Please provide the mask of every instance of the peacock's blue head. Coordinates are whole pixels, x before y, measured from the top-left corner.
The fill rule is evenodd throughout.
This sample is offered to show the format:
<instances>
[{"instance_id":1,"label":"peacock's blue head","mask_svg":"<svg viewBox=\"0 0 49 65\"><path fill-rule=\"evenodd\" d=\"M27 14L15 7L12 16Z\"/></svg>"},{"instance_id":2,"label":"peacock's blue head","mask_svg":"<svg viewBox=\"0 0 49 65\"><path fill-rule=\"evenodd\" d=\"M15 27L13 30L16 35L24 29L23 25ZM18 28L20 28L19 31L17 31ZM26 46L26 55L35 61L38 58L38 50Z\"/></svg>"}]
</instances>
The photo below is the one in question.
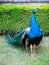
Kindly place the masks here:
<instances>
[{"instance_id":1,"label":"peacock's blue head","mask_svg":"<svg viewBox=\"0 0 49 65\"><path fill-rule=\"evenodd\" d=\"M35 14L37 12L38 8L34 9L33 8L32 13Z\"/></svg>"}]
</instances>

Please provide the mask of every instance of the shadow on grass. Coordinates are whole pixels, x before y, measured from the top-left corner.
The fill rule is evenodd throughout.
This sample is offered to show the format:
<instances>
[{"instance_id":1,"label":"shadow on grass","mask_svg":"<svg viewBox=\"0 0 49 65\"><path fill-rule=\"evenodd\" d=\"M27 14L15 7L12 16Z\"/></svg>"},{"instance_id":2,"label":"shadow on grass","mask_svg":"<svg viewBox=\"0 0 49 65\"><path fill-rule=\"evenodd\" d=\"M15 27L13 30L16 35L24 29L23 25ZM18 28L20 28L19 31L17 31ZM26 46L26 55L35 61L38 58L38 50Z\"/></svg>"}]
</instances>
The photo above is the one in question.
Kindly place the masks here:
<instances>
[{"instance_id":1,"label":"shadow on grass","mask_svg":"<svg viewBox=\"0 0 49 65\"><path fill-rule=\"evenodd\" d=\"M13 47L11 48L14 48L20 50L22 52L27 53L25 46L22 44L18 45L20 44L15 43L13 44L7 44Z\"/></svg>"},{"instance_id":2,"label":"shadow on grass","mask_svg":"<svg viewBox=\"0 0 49 65\"><path fill-rule=\"evenodd\" d=\"M30 49L28 49L28 52L26 49L24 45L17 45L16 43L14 44L9 44L14 48L20 50L22 52L27 53L25 54L29 53L30 55ZM39 54L37 55L44 53L46 48L42 46L40 46L40 47L36 49L36 54Z\"/></svg>"}]
</instances>

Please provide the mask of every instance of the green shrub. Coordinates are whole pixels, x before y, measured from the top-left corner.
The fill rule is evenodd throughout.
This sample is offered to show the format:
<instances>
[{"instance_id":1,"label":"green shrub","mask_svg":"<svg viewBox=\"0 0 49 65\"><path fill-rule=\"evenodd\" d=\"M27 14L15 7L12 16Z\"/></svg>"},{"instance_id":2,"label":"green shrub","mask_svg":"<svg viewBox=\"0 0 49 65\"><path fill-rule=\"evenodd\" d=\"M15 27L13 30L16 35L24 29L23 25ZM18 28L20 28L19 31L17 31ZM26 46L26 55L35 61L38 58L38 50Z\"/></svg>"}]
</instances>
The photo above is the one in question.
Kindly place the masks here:
<instances>
[{"instance_id":1,"label":"green shrub","mask_svg":"<svg viewBox=\"0 0 49 65\"><path fill-rule=\"evenodd\" d=\"M0 33L2 29L3 33L4 32L9 29L10 30L14 31L18 31L23 29L29 26L30 26L30 20L32 13L31 14L32 9L37 8L37 7L32 6L26 7L28 6L23 6L9 5L0 5ZM45 34L49 33L49 6L40 6L38 7L39 9L36 14L37 18L36 16L37 20L37 21L39 25L43 32L43 34Z\"/></svg>"}]
</instances>

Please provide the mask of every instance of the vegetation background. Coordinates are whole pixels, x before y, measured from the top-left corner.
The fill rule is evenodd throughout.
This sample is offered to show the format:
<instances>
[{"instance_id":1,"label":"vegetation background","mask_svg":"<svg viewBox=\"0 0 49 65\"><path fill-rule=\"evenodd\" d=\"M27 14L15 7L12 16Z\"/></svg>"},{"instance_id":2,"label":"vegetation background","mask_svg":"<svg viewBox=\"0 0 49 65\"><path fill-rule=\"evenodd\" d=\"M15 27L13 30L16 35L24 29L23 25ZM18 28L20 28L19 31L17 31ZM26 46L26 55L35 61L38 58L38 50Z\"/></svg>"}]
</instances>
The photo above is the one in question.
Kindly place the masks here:
<instances>
[{"instance_id":1,"label":"vegetation background","mask_svg":"<svg viewBox=\"0 0 49 65\"><path fill-rule=\"evenodd\" d=\"M39 25L43 32L43 34L48 34L49 32L49 6L42 5L37 7L35 6L20 6L12 5L8 5L2 4L4 5L0 5L0 33L4 33L5 31L9 29L11 32L11 29L14 33L16 30L16 32L21 30L25 28L30 26L30 19L32 15L32 12L31 11L36 8L40 8L39 9L36 14L36 17L38 25Z\"/></svg>"}]
</instances>

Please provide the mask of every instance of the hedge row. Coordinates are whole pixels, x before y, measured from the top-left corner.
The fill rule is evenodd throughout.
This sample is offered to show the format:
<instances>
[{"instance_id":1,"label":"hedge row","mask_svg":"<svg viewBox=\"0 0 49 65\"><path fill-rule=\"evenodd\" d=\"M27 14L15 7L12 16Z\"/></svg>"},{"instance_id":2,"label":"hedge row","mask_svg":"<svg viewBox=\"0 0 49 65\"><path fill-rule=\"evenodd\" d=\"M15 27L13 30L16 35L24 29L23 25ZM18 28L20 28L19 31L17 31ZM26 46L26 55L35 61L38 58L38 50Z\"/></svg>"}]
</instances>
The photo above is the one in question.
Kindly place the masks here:
<instances>
[{"instance_id":1,"label":"hedge row","mask_svg":"<svg viewBox=\"0 0 49 65\"><path fill-rule=\"evenodd\" d=\"M37 8L37 7L32 6L26 7L28 6L23 6L9 5L0 5L0 33L3 32L4 32L9 29L11 32L11 30L14 31L18 31L23 29L29 26L30 26L30 20L32 13L31 14L32 9ZM37 22L42 30L43 32L43 34L45 34L49 33L49 6L40 6L38 7L39 9L36 14L37 18L36 16Z\"/></svg>"}]
</instances>

